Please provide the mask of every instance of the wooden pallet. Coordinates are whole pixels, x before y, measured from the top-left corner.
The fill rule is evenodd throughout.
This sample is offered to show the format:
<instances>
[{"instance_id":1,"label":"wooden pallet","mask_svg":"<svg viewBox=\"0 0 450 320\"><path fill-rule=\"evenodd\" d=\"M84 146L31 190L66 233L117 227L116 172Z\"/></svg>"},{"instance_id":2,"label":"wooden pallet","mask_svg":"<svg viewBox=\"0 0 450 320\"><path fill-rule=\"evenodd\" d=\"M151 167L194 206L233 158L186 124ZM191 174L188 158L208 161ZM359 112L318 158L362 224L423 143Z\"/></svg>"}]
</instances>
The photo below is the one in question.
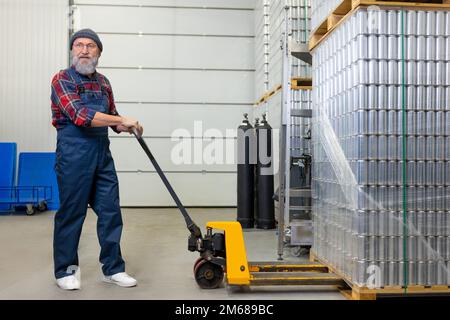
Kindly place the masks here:
<instances>
[{"instance_id":1,"label":"wooden pallet","mask_svg":"<svg viewBox=\"0 0 450 320\"><path fill-rule=\"evenodd\" d=\"M443 10L447 11L450 10L450 0L438 0L440 3L430 3L430 0L426 0L402 1L404 2L394 1L360 0L343 0L322 23L318 28L311 33L309 44L310 52L321 43L327 36L360 7L366 7L376 5L387 9L391 8L392 9L396 8L432 10Z\"/></svg>"},{"instance_id":2,"label":"wooden pallet","mask_svg":"<svg viewBox=\"0 0 450 320\"><path fill-rule=\"evenodd\" d=\"M312 90L312 79L308 78L294 78L292 79L291 80L291 89L294 90Z\"/></svg>"},{"instance_id":3,"label":"wooden pallet","mask_svg":"<svg viewBox=\"0 0 450 320\"><path fill-rule=\"evenodd\" d=\"M331 266L322 259L318 258L312 250L310 252L310 261L315 262L319 262L322 264L327 266L331 272L344 279L348 286L347 288L341 287L339 290L343 296L350 300L375 300L380 297L386 296L393 297L411 297L417 295L450 295L450 286L431 286L411 285L406 288L399 286L395 286L379 288L375 288L361 287L355 284L340 272Z\"/></svg>"},{"instance_id":4,"label":"wooden pallet","mask_svg":"<svg viewBox=\"0 0 450 320\"><path fill-rule=\"evenodd\" d=\"M278 85L273 89L265 93L255 104L255 106L259 106L259 105L264 103L268 101L268 100L282 89L282 85Z\"/></svg>"},{"instance_id":5,"label":"wooden pallet","mask_svg":"<svg viewBox=\"0 0 450 320\"><path fill-rule=\"evenodd\" d=\"M291 89L294 90L312 90L312 79L308 78L292 78L291 81ZM266 102L276 94L280 91L282 90L282 85L280 84L273 89L267 92L255 103L255 107L260 105Z\"/></svg>"},{"instance_id":6,"label":"wooden pallet","mask_svg":"<svg viewBox=\"0 0 450 320\"><path fill-rule=\"evenodd\" d=\"M430 286L432 287L419 286L413 285L415 286L408 286L407 289L400 287L388 287L376 289L362 288L352 287L351 290L340 290L341 294L345 297L350 300L375 300L381 297L411 297L419 295L442 296L450 296L450 287L446 286Z\"/></svg>"}]
</instances>

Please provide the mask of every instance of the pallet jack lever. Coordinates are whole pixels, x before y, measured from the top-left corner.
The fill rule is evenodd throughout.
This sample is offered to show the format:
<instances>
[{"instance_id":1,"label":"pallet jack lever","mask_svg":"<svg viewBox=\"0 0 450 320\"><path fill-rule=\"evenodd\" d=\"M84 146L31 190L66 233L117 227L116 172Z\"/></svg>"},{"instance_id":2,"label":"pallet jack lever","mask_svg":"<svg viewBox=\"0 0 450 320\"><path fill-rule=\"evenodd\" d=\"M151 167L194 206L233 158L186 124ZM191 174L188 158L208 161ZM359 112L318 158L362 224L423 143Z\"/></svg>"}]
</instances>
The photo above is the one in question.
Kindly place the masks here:
<instances>
[{"instance_id":1,"label":"pallet jack lever","mask_svg":"<svg viewBox=\"0 0 450 320\"><path fill-rule=\"evenodd\" d=\"M166 177L156 160L152 154L149 148L144 140L137 130L137 129L133 127L132 132L147 155L157 172L176 204L178 208L181 212L185 220L186 225L192 236L196 239L202 239L202 234L200 229L193 221L189 215L172 187Z\"/></svg>"}]
</instances>

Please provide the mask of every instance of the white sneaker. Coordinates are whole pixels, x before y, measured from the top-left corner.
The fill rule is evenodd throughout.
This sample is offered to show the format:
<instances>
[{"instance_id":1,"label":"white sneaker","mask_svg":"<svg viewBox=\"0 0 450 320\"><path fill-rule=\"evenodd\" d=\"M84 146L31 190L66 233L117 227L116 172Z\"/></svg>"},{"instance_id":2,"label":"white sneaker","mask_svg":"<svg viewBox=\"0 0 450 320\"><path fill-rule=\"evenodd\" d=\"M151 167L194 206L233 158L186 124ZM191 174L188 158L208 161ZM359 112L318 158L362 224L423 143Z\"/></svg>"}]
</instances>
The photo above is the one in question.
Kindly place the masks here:
<instances>
[{"instance_id":1,"label":"white sneaker","mask_svg":"<svg viewBox=\"0 0 450 320\"><path fill-rule=\"evenodd\" d=\"M104 276L103 279L104 282L117 284L118 286L125 287L133 287L137 285L137 280L133 278L126 273L124 272L120 272L122 273L117 273L111 276Z\"/></svg>"},{"instance_id":2,"label":"white sneaker","mask_svg":"<svg viewBox=\"0 0 450 320\"><path fill-rule=\"evenodd\" d=\"M74 275L70 275L62 278L57 279L56 282L59 288L63 289L64 290L77 290L81 288L80 282Z\"/></svg>"}]
</instances>

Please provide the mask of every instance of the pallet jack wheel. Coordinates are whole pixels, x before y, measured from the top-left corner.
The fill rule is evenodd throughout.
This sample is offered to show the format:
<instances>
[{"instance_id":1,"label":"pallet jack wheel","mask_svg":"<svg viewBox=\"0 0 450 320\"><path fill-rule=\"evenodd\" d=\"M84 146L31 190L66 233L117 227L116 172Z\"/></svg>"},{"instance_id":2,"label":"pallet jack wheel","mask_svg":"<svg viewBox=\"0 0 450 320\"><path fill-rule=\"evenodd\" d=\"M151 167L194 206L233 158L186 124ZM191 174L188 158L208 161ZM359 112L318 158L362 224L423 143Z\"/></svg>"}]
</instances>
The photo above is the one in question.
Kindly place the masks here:
<instances>
[{"instance_id":1,"label":"pallet jack wheel","mask_svg":"<svg viewBox=\"0 0 450 320\"><path fill-rule=\"evenodd\" d=\"M200 262L204 260L202 257L199 257L195 262L193 267L193 271L195 275L195 271L197 266Z\"/></svg>"},{"instance_id":2,"label":"pallet jack wheel","mask_svg":"<svg viewBox=\"0 0 450 320\"><path fill-rule=\"evenodd\" d=\"M214 289L219 287L223 281L224 275L224 271L222 267L211 262L202 259L195 265L194 272L195 279L200 288L205 289Z\"/></svg>"}]
</instances>

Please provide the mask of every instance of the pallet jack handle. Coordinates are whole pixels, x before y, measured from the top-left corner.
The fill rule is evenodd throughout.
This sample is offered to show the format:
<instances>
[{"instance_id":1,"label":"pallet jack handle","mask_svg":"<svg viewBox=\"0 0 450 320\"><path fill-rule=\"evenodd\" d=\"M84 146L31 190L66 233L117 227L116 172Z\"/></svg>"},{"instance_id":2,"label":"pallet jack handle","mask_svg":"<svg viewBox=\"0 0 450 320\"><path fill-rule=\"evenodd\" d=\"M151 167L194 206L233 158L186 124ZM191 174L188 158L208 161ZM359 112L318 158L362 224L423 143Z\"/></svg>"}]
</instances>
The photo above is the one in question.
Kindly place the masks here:
<instances>
[{"instance_id":1,"label":"pallet jack handle","mask_svg":"<svg viewBox=\"0 0 450 320\"><path fill-rule=\"evenodd\" d=\"M197 239L202 238L202 234L200 228L194 223L169 182L166 177L150 150L146 143L140 135L136 128L132 127L132 132L138 141L150 160L157 172L175 202L177 206L184 218L188 229L192 235Z\"/></svg>"}]
</instances>

